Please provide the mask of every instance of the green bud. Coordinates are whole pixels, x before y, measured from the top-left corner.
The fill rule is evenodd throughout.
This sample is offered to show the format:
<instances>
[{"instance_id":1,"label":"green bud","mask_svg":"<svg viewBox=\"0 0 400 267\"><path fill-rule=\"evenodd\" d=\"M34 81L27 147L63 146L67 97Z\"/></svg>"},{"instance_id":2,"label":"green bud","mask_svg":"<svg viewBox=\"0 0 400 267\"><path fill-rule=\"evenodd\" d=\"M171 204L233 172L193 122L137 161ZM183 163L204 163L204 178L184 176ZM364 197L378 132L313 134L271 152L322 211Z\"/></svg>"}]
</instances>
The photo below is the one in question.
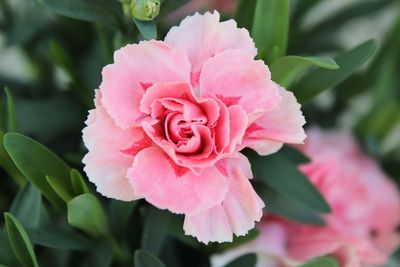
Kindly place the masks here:
<instances>
[{"instance_id":1,"label":"green bud","mask_svg":"<svg viewBox=\"0 0 400 267\"><path fill-rule=\"evenodd\" d=\"M157 17L159 13L161 2L160 4L160 0L132 0L131 4L131 8L132 14L136 19L143 21L150 21Z\"/></svg>"}]
</instances>

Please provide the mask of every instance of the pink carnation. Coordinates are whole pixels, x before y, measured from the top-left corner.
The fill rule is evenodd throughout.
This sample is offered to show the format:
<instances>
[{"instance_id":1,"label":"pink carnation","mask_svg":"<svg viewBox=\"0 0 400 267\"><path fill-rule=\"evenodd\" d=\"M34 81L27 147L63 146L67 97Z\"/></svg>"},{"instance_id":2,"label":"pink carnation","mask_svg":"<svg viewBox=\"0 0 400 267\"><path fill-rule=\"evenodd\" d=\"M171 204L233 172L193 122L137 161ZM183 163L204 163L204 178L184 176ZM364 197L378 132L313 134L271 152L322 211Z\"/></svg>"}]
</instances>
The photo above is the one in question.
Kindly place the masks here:
<instances>
[{"instance_id":1,"label":"pink carnation","mask_svg":"<svg viewBox=\"0 0 400 267\"><path fill-rule=\"evenodd\" d=\"M259 256L259 267L292 267L297 266L313 258L328 255L336 257L342 267L362 267L379 266L386 263L389 256L400 244L399 226L400 222L400 196L396 187L384 174L373 160L364 155L351 137L343 133L325 133L315 129L308 132L306 144L300 148L311 158L311 162L300 166L300 168L321 192L332 208L332 213L324 217L326 225L322 227L298 224L281 219L266 216L258 227L261 233L257 239L242 247L213 258L213 267L219 267L241 254L255 251Z\"/></svg>"},{"instance_id":2,"label":"pink carnation","mask_svg":"<svg viewBox=\"0 0 400 267\"><path fill-rule=\"evenodd\" d=\"M217 10L223 13L233 13L237 4L237 0L190 0L184 5L168 15L166 18L166 22L169 24L173 24L177 22L181 19L187 16L192 14L197 11L204 10L202 11L213 10Z\"/></svg>"},{"instance_id":3,"label":"pink carnation","mask_svg":"<svg viewBox=\"0 0 400 267\"><path fill-rule=\"evenodd\" d=\"M246 29L238 29L234 20L219 22L219 13L202 15L197 14L183 20L179 27L173 27L163 41L143 41L138 44L128 45L115 52L114 63L105 67L102 73L103 81L96 93L95 109L91 110L83 134L84 142L89 151L83 160L88 178L97 185L97 190L105 196L127 201L143 198L156 207L185 215L184 229L186 233L195 236L202 242L217 241L231 241L233 234L244 235L261 217L264 204L250 184L252 174L249 161L239 151L248 146L264 156L275 152L285 143L302 143L305 137L302 126L305 122L295 96L273 82L268 68L262 61L254 60L257 50Z\"/></svg>"}]
</instances>

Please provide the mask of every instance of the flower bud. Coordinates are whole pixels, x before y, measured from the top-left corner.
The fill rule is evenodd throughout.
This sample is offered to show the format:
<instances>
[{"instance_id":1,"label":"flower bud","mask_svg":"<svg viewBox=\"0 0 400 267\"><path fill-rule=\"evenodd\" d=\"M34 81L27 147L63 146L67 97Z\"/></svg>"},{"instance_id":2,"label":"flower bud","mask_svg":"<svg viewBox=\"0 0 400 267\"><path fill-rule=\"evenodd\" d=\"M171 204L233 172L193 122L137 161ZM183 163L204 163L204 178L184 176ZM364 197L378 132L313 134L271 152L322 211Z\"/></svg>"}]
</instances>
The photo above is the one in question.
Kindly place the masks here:
<instances>
[{"instance_id":1,"label":"flower bud","mask_svg":"<svg viewBox=\"0 0 400 267\"><path fill-rule=\"evenodd\" d=\"M132 0L131 4L131 8L132 14L136 19L143 21L149 21L153 20L156 16L158 16L160 8L160 0Z\"/></svg>"}]
</instances>

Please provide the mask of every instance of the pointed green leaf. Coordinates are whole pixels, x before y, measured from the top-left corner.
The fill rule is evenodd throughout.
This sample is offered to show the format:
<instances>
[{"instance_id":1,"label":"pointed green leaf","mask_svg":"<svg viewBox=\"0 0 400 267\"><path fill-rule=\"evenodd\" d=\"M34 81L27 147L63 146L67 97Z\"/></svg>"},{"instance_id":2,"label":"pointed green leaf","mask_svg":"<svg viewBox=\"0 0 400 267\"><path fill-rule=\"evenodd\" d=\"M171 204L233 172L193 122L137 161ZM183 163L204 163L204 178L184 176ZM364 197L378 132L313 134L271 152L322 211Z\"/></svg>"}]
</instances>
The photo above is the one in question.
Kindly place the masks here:
<instances>
[{"instance_id":1,"label":"pointed green leaf","mask_svg":"<svg viewBox=\"0 0 400 267\"><path fill-rule=\"evenodd\" d=\"M116 232L119 232L124 233L124 231L133 212L138 203L138 201L132 201L128 202L116 200L111 200L109 204L108 211L111 225Z\"/></svg>"},{"instance_id":2,"label":"pointed green leaf","mask_svg":"<svg viewBox=\"0 0 400 267\"><path fill-rule=\"evenodd\" d=\"M169 222L170 213L164 210L161 210L151 206L148 209L145 219L142 235L141 245L141 249L145 250L154 254L154 255L158 255L163 245L167 230Z\"/></svg>"},{"instance_id":3,"label":"pointed green leaf","mask_svg":"<svg viewBox=\"0 0 400 267\"><path fill-rule=\"evenodd\" d=\"M135 252L134 259L134 266L137 267L166 267L157 257L148 252L141 250L139 250Z\"/></svg>"},{"instance_id":4,"label":"pointed green leaf","mask_svg":"<svg viewBox=\"0 0 400 267\"><path fill-rule=\"evenodd\" d=\"M26 179L16 167L5 149L4 144L4 137L5 133L0 129L0 142L1 140L0 149L0 167L2 167L14 180L17 185L21 187L26 183Z\"/></svg>"},{"instance_id":5,"label":"pointed green leaf","mask_svg":"<svg viewBox=\"0 0 400 267\"><path fill-rule=\"evenodd\" d=\"M279 193L302 204L310 209L310 210L323 213L330 212L330 207L320 193L302 173L298 169L296 165L286 158L278 154L262 157L252 151L248 151L247 153L249 157L254 175L255 178L267 185Z\"/></svg>"},{"instance_id":6,"label":"pointed green leaf","mask_svg":"<svg viewBox=\"0 0 400 267\"><path fill-rule=\"evenodd\" d=\"M19 266L19 261L14 254L7 235L6 229L1 229L0 227L0 262L6 265L11 267L15 266Z\"/></svg>"},{"instance_id":7,"label":"pointed green leaf","mask_svg":"<svg viewBox=\"0 0 400 267\"><path fill-rule=\"evenodd\" d=\"M56 178L52 176L47 175L46 178L47 181L51 187L57 194L58 196L66 202L70 201L73 198L74 194L71 187L70 183L60 179Z\"/></svg>"},{"instance_id":8,"label":"pointed green leaf","mask_svg":"<svg viewBox=\"0 0 400 267\"><path fill-rule=\"evenodd\" d=\"M154 21L147 21L147 22L134 19L134 21L137 27L141 34L146 40L157 39L157 29L156 25Z\"/></svg>"},{"instance_id":9,"label":"pointed green leaf","mask_svg":"<svg viewBox=\"0 0 400 267\"><path fill-rule=\"evenodd\" d=\"M228 264L226 267L254 267L256 264L257 258L255 254L254 253L250 253L242 256L241 256Z\"/></svg>"},{"instance_id":10,"label":"pointed green leaf","mask_svg":"<svg viewBox=\"0 0 400 267\"><path fill-rule=\"evenodd\" d=\"M46 180L47 175L56 177L65 181L66 186L70 180L70 167L54 153L39 143L32 139L23 135L15 133L7 133L4 138L4 143L6 150L17 167L22 173L29 180L38 188L47 199L59 208L64 208L65 206L63 201L51 187Z\"/></svg>"},{"instance_id":11,"label":"pointed green leaf","mask_svg":"<svg viewBox=\"0 0 400 267\"><path fill-rule=\"evenodd\" d=\"M257 0L252 30L252 35L257 47L268 63L271 63L278 59L286 54L289 26L289 13L290 0Z\"/></svg>"},{"instance_id":12,"label":"pointed green leaf","mask_svg":"<svg viewBox=\"0 0 400 267\"><path fill-rule=\"evenodd\" d=\"M29 267L39 267L36 257L30 240L27 234L18 220L11 214L6 212L4 215L6 224L6 227L10 243L13 250L18 259L24 266Z\"/></svg>"},{"instance_id":13,"label":"pointed green leaf","mask_svg":"<svg viewBox=\"0 0 400 267\"><path fill-rule=\"evenodd\" d=\"M274 189L269 188L262 184L257 184L256 188L257 192L266 204L266 209L272 213L280 216L289 220L294 221L305 224L316 225L325 225L323 220L316 211L311 211L308 207L286 195L278 193Z\"/></svg>"},{"instance_id":14,"label":"pointed green leaf","mask_svg":"<svg viewBox=\"0 0 400 267\"><path fill-rule=\"evenodd\" d=\"M272 64L270 68L273 80L282 86L286 88L290 88L294 81L296 81L305 70L312 66L315 66L326 69L338 69L339 67L334 60L330 58L314 57L288 56L279 59Z\"/></svg>"},{"instance_id":15,"label":"pointed green leaf","mask_svg":"<svg viewBox=\"0 0 400 267\"><path fill-rule=\"evenodd\" d=\"M32 241L32 243L51 248L69 250L86 250L89 246L89 241L80 235L77 234L70 230L59 229L53 226L47 226L42 228L30 229L27 230L29 236Z\"/></svg>"},{"instance_id":16,"label":"pointed green leaf","mask_svg":"<svg viewBox=\"0 0 400 267\"><path fill-rule=\"evenodd\" d=\"M334 87L347 78L357 70L372 56L377 44L374 40L370 40L365 42L351 50L342 54L335 58L335 60L340 67L338 70L330 70L318 69L307 74L301 80L293 89L293 91L300 103L304 103L316 96L326 89Z\"/></svg>"},{"instance_id":17,"label":"pointed green leaf","mask_svg":"<svg viewBox=\"0 0 400 267\"><path fill-rule=\"evenodd\" d=\"M68 215L68 221L70 225L75 227L95 237L104 236L108 234L108 230L107 219L102 206L98 199L94 195L87 193L78 196L69 201L67 205Z\"/></svg>"},{"instance_id":18,"label":"pointed green leaf","mask_svg":"<svg viewBox=\"0 0 400 267\"><path fill-rule=\"evenodd\" d=\"M50 8L54 12L58 14L76 19L94 22L100 22L112 26L118 25L118 16L110 6L109 0L84 0L86 1L78 0L37 0L42 4Z\"/></svg>"},{"instance_id":19,"label":"pointed green leaf","mask_svg":"<svg viewBox=\"0 0 400 267\"><path fill-rule=\"evenodd\" d=\"M339 264L337 260L333 257L329 256L324 256L326 257L322 257L316 258L307 262L306 263L299 266L300 267L339 267Z\"/></svg>"},{"instance_id":20,"label":"pointed green leaf","mask_svg":"<svg viewBox=\"0 0 400 267\"><path fill-rule=\"evenodd\" d=\"M237 6L235 14L235 21L237 22L238 26L239 27L243 27L249 30L251 30L253 24L253 20L256 6L257 0L239 0Z\"/></svg>"},{"instance_id":21,"label":"pointed green leaf","mask_svg":"<svg viewBox=\"0 0 400 267\"><path fill-rule=\"evenodd\" d=\"M16 120L14 103L12 95L9 89L7 88L8 87L4 88L6 96L7 102L7 130L8 132L12 132L16 131Z\"/></svg>"},{"instance_id":22,"label":"pointed green leaf","mask_svg":"<svg viewBox=\"0 0 400 267\"><path fill-rule=\"evenodd\" d=\"M295 164L299 164L308 163L310 162L310 158L309 158L304 154L297 149L289 145L284 145L277 153L283 156L288 159Z\"/></svg>"},{"instance_id":23,"label":"pointed green leaf","mask_svg":"<svg viewBox=\"0 0 400 267\"><path fill-rule=\"evenodd\" d=\"M72 188L75 196L87 193L90 193L90 191L83 177L79 171L74 169L72 169L71 172L71 178Z\"/></svg>"},{"instance_id":24,"label":"pointed green leaf","mask_svg":"<svg viewBox=\"0 0 400 267\"><path fill-rule=\"evenodd\" d=\"M25 228L36 228L39 224L41 209L41 196L39 191L30 183L26 183L24 187L19 192L14 200L10 209L10 213L14 215L21 223Z\"/></svg>"}]
</instances>

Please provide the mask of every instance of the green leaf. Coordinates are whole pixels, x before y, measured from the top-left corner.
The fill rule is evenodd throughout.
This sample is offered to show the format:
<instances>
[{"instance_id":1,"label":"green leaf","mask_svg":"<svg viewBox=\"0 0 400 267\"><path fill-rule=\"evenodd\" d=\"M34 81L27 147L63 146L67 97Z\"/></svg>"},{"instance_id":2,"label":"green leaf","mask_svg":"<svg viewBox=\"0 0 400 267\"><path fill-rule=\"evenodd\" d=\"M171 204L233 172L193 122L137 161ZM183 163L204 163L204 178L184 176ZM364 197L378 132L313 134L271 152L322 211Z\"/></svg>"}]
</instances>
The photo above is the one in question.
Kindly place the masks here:
<instances>
[{"instance_id":1,"label":"green leaf","mask_svg":"<svg viewBox=\"0 0 400 267\"><path fill-rule=\"evenodd\" d=\"M157 39L157 29L156 25L154 21L149 21L147 22L134 19L134 21L137 27L141 34L146 40Z\"/></svg>"},{"instance_id":2,"label":"green leaf","mask_svg":"<svg viewBox=\"0 0 400 267\"><path fill-rule=\"evenodd\" d=\"M257 184L255 187L259 195L263 200L266 204L266 209L272 213L280 216L289 220L294 221L301 223L313 225L323 225L325 224L323 220L319 215L312 211L308 208L297 201L285 195L278 193L262 184Z\"/></svg>"},{"instance_id":3,"label":"green leaf","mask_svg":"<svg viewBox=\"0 0 400 267\"><path fill-rule=\"evenodd\" d=\"M1 229L0 227L0 262L6 265L11 267L15 266L19 266L19 261L14 254L7 235L6 229Z\"/></svg>"},{"instance_id":4,"label":"green leaf","mask_svg":"<svg viewBox=\"0 0 400 267\"><path fill-rule=\"evenodd\" d=\"M309 208L310 210L323 213L330 212L330 208L320 193L298 169L296 165L286 158L281 155L277 154L264 157L260 156L252 151L246 152L249 156L255 178L256 178L273 189L277 192L302 204Z\"/></svg>"},{"instance_id":5,"label":"green leaf","mask_svg":"<svg viewBox=\"0 0 400 267\"><path fill-rule=\"evenodd\" d=\"M91 266L100 267L111 267L113 262L113 256L114 258L112 247L109 241L107 240L102 240L97 243L93 246L92 247L87 257L86 264L82 265L85 267L93 267Z\"/></svg>"},{"instance_id":6,"label":"green leaf","mask_svg":"<svg viewBox=\"0 0 400 267\"><path fill-rule=\"evenodd\" d=\"M289 145L284 145L277 153L285 157L294 163L297 164L309 163L310 161L310 159L304 154L297 149Z\"/></svg>"},{"instance_id":7,"label":"green leaf","mask_svg":"<svg viewBox=\"0 0 400 267\"><path fill-rule=\"evenodd\" d=\"M95 196L89 193L87 193L76 197L71 200L67 203L68 217L68 223L73 226L95 237L106 236L109 232L108 230L107 219L101 204Z\"/></svg>"},{"instance_id":8,"label":"green leaf","mask_svg":"<svg viewBox=\"0 0 400 267\"><path fill-rule=\"evenodd\" d=\"M243 27L249 30L252 28L254 15L256 6L257 0L240 0L238 2L235 14L235 21L237 22L238 26L239 27Z\"/></svg>"},{"instance_id":9,"label":"green leaf","mask_svg":"<svg viewBox=\"0 0 400 267\"><path fill-rule=\"evenodd\" d=\"M334 60L330 58L314 57L288 56L279 59L272 64L270 68L272 75L272 79L279 84L286 88L290 88L293 83L311 66L315 66L326 69L338 69L339 67Z\"/></svg>"},{"instance_id":10,"label":"green leaf","mask_svg":"<svg viewBox=\"0 0 400 267\"><path fill-rule=\"evenodd\" d=\"M46 178L47 181L51 187L58 195L58 196L66 202L70 201L73 197L74 196L70 183L67 183L63 180L56 178L52 176L47 175Z\"/></svg>"},{"instance_id":11,"label":"green leaf","mask_svg":"<svg viewBox=\"0 0 400 267\"><path fill-rule=\"evenodd\" d=\"M138 203L138 201L132 201L128 202L116 200L111 200L108 209L109 213L110 223L112 227L116 232L120 232L124 233L124 231L133 212Z\"/></svg>"},{"instance_id":12,"label":"green leaf","mask_svg":"<svg viewBox=\"0 0 400 267\"><path fill-rule=\"evenodd\" d=\"M23 135L15 133L7 133L4 138L4 144L6 150L17 167L27 179L33 183L42 193L47 199L59 208L64 208L65 206L63 201L51 187L46 180L46 176L53 176L64 181L67 186L69 184L70 176L70 167L55 154L39 143L32 139ZM68 190L72 190L69 187Z\"/></svg>"},{"instance_id":13,"label":"green leaf","mask_svg":"<svg viewBox=\"0 0 400 267\"><path fill-rule=\"evenodd\" d=\"M12 95L10 91L6 86L4 89L6 95L7 103L7 130L8 132L12 132L16 131L16 120L14 103Z\"/></svg>"},{"instance_id":14,"label":"green leaf","mask_svg":"<svg viewBox=\"0 0 400 267\"><path fill-rule=\"evenodd\" d=\"M18 259L24 266L29 267L39 267L36 257L31 243L27 234L18 220L11 214L6 212L4 214L6 225L6 227L10 243L13 250Z\"/></svg>"},{"instance_id":15,"label":"green leaf","mask_svg":"<svg viewBox=\"0 0 400 267\"><path fill-rule=\"evenodd\" d=\"M254 253L250 253L242 256L229 263L226 267L253 267L256 265L257 257Z\"/></svg>"},{"instance_id":16,"label":"green leaf","mask_svg":"<svg viewBox=\"0 0 400 267\"><path fill-rule=\"evenodd\" d=\"M117 16L112 8L110 8L110 4L106 2L111 0L45 0L37 0L42 4L48 7L54 12L61 15L77 19L94 22L100 22L109 25L114 26L118 25L118 21Z\"/></svg>"},{"instance_id":17,"label":"green leaf","mask_svg":"<svg viewBox=\"0 0 400 267\"><path fill-rule=\"evenodd\" d=\"M72 188L75 196L87 193L90 193L89 187L87 185L83 177L79 171L75 169L72 169L71 172L71 178Z\"/></svg>"},{"instance_id":18,"label":"green leaf","mask_svg":"<svg viewBox=\"0 0 400 267\"><path fill-rule=\"evenodd\" d=\"M134 266L137 267L166 267L157 257L148 252L141 250L137 250L134 255Z\"/></svg>"},{"instance_id":19,"label":"green leaf","mask_svg":"<svg viewBox=\"0 0 400 267\"><path fill-rule=\"evenodd\" d=\"M335 58L335 60L340 67L338 70L327 70L319 69L310 72L303 77L299 83L295 86L293 91L300 103L304 103L310 100L326 89L334 87L346 79L363 65L372 55L376 47L376 43L374 40L370 40L365 42L351 50L342 54Z\"/></svg>"},{"instance_id":20,"label":"green leaf","mask_svg":"<svg viewBox=\"0 0 400 267\"><path fill-rule=\"evenodd\" d=\"M156 208L151 206L149 207L145 218L143 232L142 231L141 249L145 250L154 254L154 255L158 255L163 245L169 223L170 213L166 211L162 210Z\"/></svg>"},{"instance_id":21,"label":"green leaf","mask_svg":"<svg viewBox=\"0 0 400 267\"><path fill-rule=\"evenodd\" d=\"M39 225L41 209L41 196L39 191L30 183L26 183L24 187L19 192L14 200L10 209L10 213L14 215L21 223L25 228L34 228Z\"/></svg>"},{"instance_id":22,"label":"green leaf","mask_svg":"<svg viewBox=\"0 0 400 267\"><path fill-rule=\"evenodd\" d=\"M17 185L21 187L26 183L26 179L25 178L16 167L5 149L4 144L4 135L5 135L0 126L0 142L1 140L0 149L0 167L2 167L14 180Z\"/></svg>"},{"instance_id":23,"label":"green leaf","mask_svg":"<svg viewBox=\"0 0 400 267\"><path fill-rule=\"evenodd\" d=\"M47 247L51 248L67 250L79 250L79 251L87 249L89 245L89 241L81 236L75 233L70 230L62 230L57 228L53 226L47 226L42 228L32 229L27 230L29 236L34 244L36 244Z\"/></svg>"},{"instance_id":24,"label":"green leaf","mask_svg":"<svg viewBox=\"0 0 400 267\"><path fill-rule=\"evenodd\" d=\"M266 55L265 58L268 63L272 63L277 59L285 55L287 47L289 26L289 0L258 0L256 6L252 30L252 35L257 47L261 52L261 53Z\"/></svg>"},{"instance_id":25,"label":"green leaf","mask_svg":"<svg viewBox=\"0 0 400 267\"><path fill-rule=\"evenodd\" d=\"M183 216L175 215L171 216L170 217L168 229L168 234L177 240L178 240L186 245L191 247L195 249L200 249L201 245L194 237L185 234L183 229L182 226L184 222L184 220Z\"/></svg>"},{"instance_id":26,"label":"green leaf","mask_svg":"<svg viewBox=\"0 0 400 267\"><path fill-rule=\"evenodd\" d=\"M339 264L337 260L333 257L329 256L324 256L326 257L322 257L316 258L307 262L306 263L299 266L300 267L339 267Z\"/></svg>"}]
</instances>

